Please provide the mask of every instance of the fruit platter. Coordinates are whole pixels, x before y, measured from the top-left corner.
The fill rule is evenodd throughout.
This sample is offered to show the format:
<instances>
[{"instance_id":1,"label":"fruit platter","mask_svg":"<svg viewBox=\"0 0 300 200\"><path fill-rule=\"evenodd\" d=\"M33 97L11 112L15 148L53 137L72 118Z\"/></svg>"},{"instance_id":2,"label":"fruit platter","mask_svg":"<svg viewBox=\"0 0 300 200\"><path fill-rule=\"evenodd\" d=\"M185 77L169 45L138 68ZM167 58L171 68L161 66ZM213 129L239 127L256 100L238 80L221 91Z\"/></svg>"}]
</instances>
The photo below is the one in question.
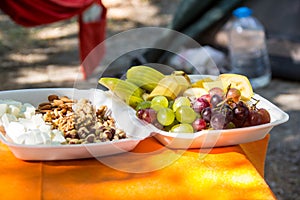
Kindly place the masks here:
<instances>
[{"instance_id":1,"label":"fruit platter","mask_svg":"<svg viewBox=\"0 0 300 200\"><path fill-rule=\"evenodd\" d=\"M173 71L170 75L165 75L157 70L147 66L135 66L128 69L125 79L105 77L99 78L99 84L105 87L122 100L129 108L135 111L135 118L130 118L134 121L139 120L143 122L144 127L151 128L151 134L163 144L171 148L208 148L240 144L250 142L261 139L275 126L288 121L288 115L276 106L261 96L254 93L248 78L242 75L234 74L220 74L219 76L189 75L182 71Z\"/></svg>"}]
</instances>

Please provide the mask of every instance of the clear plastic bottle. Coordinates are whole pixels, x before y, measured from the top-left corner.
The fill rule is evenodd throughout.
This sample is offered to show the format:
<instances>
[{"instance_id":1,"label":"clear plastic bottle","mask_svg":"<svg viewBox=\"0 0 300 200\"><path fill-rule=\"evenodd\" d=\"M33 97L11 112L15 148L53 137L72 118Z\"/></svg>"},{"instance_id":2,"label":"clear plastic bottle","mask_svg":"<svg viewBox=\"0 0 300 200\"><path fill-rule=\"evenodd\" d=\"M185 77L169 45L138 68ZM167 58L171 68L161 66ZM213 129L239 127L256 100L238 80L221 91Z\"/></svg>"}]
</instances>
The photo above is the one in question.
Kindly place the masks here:
<instances>
[{"instance_id":1,"label":"clear plastic bottle","mask_svg":"<svg viewBox=\"0 0 300 200\"><path fill-rule=\"evenodd\" d=\"M233 20L231 28L229 31L229 52L230 56L231 72L234 73L246 75L249 79L254 89L266 86L270 82L271 78L271 70L269 58L266 43L265 31L263 26L256 18L252 16L252 10L247 7L240 7L233 11L233 15L235 16L235 20Z\"/></svg>"}]
</instances>

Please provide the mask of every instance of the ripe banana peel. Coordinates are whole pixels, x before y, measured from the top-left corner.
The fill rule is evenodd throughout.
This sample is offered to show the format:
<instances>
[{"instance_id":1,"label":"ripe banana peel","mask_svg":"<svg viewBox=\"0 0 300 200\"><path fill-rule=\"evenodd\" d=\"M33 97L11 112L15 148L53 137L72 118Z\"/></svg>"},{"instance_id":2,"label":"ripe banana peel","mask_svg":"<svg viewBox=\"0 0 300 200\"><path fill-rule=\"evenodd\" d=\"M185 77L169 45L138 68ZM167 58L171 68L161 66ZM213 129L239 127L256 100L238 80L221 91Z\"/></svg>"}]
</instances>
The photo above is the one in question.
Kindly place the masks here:
<instances>
[{"instance_id":1,"label":"ripe banana peel","mask_svg":"<svg viewBox=\"0 0 300 200\"><path fill-rule=\"evenodd\" d=\"M136 85L141 88L145 89L147 92L151 92L157 85L159 81L165 77L165 75L153 68L146 66L141 65L139 66L134 66L127 70L126 77L127 78L126 80Z\"/></svg>"},{"instance_id":2,"label":"ripe banana peel","mask_svg":"<svg viewBox=\"0 0 300 200\"><path fill-rule=\"evenodd\" d=\"M150 94L148 97L149 100L156 96L163 95L172 100L174 100L177 96L182 95L182 94L186 89L190 87L191 84L189 80L182 74L178 74L174 73L174 74L167 76L161 80L160 80L158 84Z\"/></svg>"},{"instance_id":3,"label":"ripe banana peel","mask_svg":"<svg viewBox=\"0 0 300 200\"><path fill-rule=\"evenodd\" d=\"M129 105L133 107L135 107L139 102L143 101L142 94L143 96L144 91L140 88L132 83L117 78L103 77L104 78L100 78L98 82L110 90L116 95L126 102Z\"/></svg>"},{"instance_id":4,"label":"ripe banana peel","mask_svg":"<svg viewBox=\"0 0 300 200\"><path fill-rule=\"evenodd\" d=\"M176 76L182 76L187 80L190 85L191 83L191 81L188 75L183 71L173 71L171 75Z\"/></svg>"}]
</instances>

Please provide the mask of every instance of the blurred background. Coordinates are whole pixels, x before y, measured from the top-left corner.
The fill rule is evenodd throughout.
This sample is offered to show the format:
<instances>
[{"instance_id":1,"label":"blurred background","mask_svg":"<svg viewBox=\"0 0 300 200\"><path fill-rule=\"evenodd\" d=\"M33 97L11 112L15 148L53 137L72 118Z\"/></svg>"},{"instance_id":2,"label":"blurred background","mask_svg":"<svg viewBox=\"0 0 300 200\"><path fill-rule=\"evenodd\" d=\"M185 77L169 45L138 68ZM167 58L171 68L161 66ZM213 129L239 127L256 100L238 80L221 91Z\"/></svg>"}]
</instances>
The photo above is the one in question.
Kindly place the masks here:
<instances>
[{"instance_id":1,"label":"blurred background","mask_svg":"<svg viewBox=\"0 0 300 200\"><path fill-rule=\"evenodd\" d=\"M249 1L240 1L232 6L220 19L196 34L197 41L202 45L208 45L226 54L227 50L226 25L231 20L231 9L241 5L246 5L253 9L253 14L264 24L267 34L267 43L270 56L273 75L272 82L266 87L254 91L263 96L278 106L290 115L290 120L286 123L274 128L271 132L271 139L269 145L265 169L265 176L266 180L278 199L300 199L300 193L300 133L299 129L300 119L300 65L300 28L299 24L300 12L300 0L283 1L279 0ZM0 90L6 90L26 88L57 87L73 87L75 82L81 86L94 88L99 77L100 66L87 80L83 80L79 69L80 63L78 34L79 30L77 16L50 24L33 27L24 27L15 23L11 18L0 10ZM127 30L140 27L169 27L181 1L177 0L130 0L126 1L118 0L102 0L103 5L107 8L107 17L105 33L107 38ZM123 57L108 70L111 75L118 72L122 66L129 67L134 59L132 55ZM106 43L107 52L106 57L113 56L123 48L122 43L116 48L110 43ZM107 65L105 57L99 65Z\"/></svg>"}]
</instances>

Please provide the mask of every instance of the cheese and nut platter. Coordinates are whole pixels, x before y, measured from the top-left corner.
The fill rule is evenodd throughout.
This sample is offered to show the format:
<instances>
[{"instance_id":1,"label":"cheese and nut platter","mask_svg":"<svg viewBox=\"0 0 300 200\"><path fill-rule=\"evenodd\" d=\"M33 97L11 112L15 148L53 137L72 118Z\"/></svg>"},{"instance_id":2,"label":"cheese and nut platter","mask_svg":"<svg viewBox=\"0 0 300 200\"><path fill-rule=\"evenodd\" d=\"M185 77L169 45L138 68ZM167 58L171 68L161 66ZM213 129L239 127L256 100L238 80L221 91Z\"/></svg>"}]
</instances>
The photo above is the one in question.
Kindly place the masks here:
<instances>
[{"instance_id":1,"label":"cheese and nut platter","mask_svg":"<svg viewBox=\"0 0 300 200\"><path fill-rule=\"evenodd\" d=\"M63 160L78 159L111 155L130 151L143 139L148 136L146 131L137 135L138 124L127 125L124 123L122 127L116 122L115 117L120 112L124 111L122 102L117 99L111 93L100 90L80 90L72 88L43 88L39 89L25 89L5 91L0 92L0 112L1 119L0 140L7 145L17 158L24 160Z\"/></svg>"}]
</instances>

